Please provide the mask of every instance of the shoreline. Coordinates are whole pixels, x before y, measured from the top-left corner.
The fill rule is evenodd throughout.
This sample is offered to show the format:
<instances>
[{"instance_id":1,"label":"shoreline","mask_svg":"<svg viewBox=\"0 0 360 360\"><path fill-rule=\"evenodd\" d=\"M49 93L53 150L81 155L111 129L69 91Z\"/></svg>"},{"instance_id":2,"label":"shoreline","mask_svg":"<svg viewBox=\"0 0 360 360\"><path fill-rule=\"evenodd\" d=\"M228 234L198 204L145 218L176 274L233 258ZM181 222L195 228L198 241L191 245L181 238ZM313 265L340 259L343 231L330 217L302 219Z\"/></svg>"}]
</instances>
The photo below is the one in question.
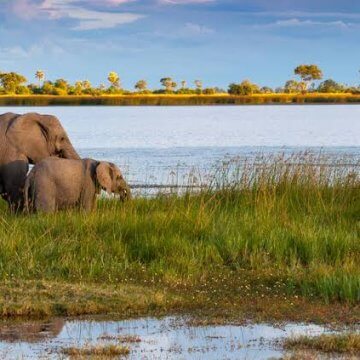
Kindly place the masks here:
<instances>
[{"instance_id":1,"label":"shoreline","mask_svg":"<svg viewBox=\"0 0 360 360\"><path fill-rule=\"evenodd\" d=\"M247 96L217 95L136 95L92 96L79 96L69 95L65 96L47 95L29 95L25 96L19 95L0 95L0 106L211 106L222 106L227 105L231 106L262 105L295 105L348 104L360 104L360 95L344 94L308 94L304 95L294 94L259 94Z\"/></svg>"},{"instance_id":2,"label":"shoreline","mask_svg":"<svg viewBox=\"0 0 360 360\"><path fill-rule=\"evenodd\" d=\"M359 303L337 302L327 302L315 297L311 299L301 296L288 294L283 288L276 294L266 290L260 285L255 287L248 292L242 290L247 283L235 279L238 286L226 281L222 284L214 284L207 292L200 286L175 286L160 282L151 284L143 279L137 282L112 284L82 282L37 280L9 280L1 285L0 310L0 326L3 322L38 320L57 318L70 319L80 319L84 318L122 320L152 316L156 317L171 316L192 316L194 324L203 325L213 325L242 324L246 322L258 323L263 322L272 324L290 322L322 324L334 327L343 326L352 326L358 324ZM226 296L222 296L222 291L226 288Z\"/></svg>"}]
</instances>

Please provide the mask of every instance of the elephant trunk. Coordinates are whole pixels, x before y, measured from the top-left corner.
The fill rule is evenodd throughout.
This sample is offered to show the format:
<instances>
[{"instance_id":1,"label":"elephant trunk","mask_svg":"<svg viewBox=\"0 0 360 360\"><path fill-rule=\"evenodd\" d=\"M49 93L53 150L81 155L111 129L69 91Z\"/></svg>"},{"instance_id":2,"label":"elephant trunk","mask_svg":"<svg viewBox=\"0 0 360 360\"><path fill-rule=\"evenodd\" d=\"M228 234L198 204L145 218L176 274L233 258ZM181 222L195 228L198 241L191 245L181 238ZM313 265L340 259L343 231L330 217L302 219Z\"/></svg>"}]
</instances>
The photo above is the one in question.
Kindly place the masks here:
<instances>
[{"instance_id":1,"label":"elephant trunk","mask_svg":"<svg viewBox=\"0 0 360 360\"><path fill-rule=\"evenodd\" d=\"M126 182L125 184L121 186L120 193L120 200L123 201L127 200L131 200L132 196L130 188Z\"/></svg>"},{"instance_id":2,"label":"elephant trunk","mask_svg":"<svg viewBox=\"0 0 360 360\"><path fill-rule=\"evenodd\" d=\"M71 144L68 144L67 147L63 148L61 151L61 157L68 159L71 159L80 160L80 157L74 148Z\"/></svg>"}]
</instances>

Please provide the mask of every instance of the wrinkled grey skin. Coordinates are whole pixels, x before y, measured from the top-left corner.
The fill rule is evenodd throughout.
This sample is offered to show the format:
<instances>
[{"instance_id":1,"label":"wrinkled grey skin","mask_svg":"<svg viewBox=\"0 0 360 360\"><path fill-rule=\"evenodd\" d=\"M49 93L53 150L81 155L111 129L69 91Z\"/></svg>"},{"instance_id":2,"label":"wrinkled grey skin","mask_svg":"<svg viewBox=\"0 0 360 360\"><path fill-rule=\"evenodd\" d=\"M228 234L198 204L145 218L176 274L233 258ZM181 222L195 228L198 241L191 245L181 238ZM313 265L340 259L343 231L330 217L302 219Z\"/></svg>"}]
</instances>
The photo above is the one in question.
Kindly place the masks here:
<instances>
[{"instance_id":1,"label":"wrinkled grey skin","mask_svg":"<svg viewBox=\"0 0 360 360\"><path fill-rule=\"evenodd\" d=\"M35 164L45 158L52 156L57 156L70 159L81 159L73 147L65 131L56 117L48 115L42 115L35 113L30 113L22 115L11 113L0 115L0 194L3 199L7 201L12 211L17 211L22 209L23 205L23 190L27 172L29 168L29 164Z\"/></svg>"},{"instance_id":2,"label":"wrinkled grey skin","mask_svg":"<svg viewBox=\"0 0 360 360\"><path fill-rule=\"evenodd\" d=\"M29 174L26 180L24 193L26 207L28 211L39 211L47 213L51 213L60 210L74 208L79 208L88 212L94 209L96 197L102 188L109 194L119 194L122 200L129 199L131 195L129 187L123 177L119 168L112 163L102 161L100 162L92 159L74 160L63 159L52 157L44 160L35 165Z\"/></svg>"}]
</instances>

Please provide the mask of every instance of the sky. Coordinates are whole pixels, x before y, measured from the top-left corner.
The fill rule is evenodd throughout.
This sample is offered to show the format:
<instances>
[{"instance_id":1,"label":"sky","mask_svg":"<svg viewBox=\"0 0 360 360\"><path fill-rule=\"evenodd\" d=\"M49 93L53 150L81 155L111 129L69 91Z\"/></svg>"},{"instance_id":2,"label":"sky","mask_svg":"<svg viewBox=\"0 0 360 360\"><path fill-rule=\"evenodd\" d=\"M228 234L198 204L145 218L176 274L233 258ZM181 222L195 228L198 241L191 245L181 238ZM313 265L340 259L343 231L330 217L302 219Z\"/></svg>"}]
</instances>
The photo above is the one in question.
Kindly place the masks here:
<instances>
[{"instance_id":1,"label":"sky","mask_svg":"<svg viewBox=\"0 0 360 360\"><path fill-rule=\"evenodd\" d=\"M173 77L178 83L184 79L192 87L194 79L201 79L205 86L218 86L226 89L229 83L248 79L259 84L275 87L283 85L286 80L294 78L293 70L298 64L311 63L319 65L324 74L324 78L332 78L340 82L357 86L360 82L360 0L354 0L116 0L0 0L0 71L15 71L23 73L32 83L36 69L44 70L48 79L64 78L70 81L89 79L94 85L107 84L107 73L115 70L120 76L123 87L131 89L137 80L146 79L152 88L160 88L159 80L163 77Z\"/></svg>"}]
</instances>

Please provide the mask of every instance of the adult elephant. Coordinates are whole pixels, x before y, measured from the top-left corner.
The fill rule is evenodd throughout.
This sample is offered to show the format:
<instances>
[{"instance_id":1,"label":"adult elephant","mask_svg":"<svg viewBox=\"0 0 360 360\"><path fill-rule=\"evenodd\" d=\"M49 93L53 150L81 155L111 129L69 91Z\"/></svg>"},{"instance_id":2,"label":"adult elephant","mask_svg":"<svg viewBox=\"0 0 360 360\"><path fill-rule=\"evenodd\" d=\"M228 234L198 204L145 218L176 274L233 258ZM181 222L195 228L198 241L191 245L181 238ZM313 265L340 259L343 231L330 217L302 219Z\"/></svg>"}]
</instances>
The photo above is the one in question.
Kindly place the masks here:
<instances>
[{"instance_id":1,"label":"adult elephant","mask_svg":"<svg viewBox=\"0 0 360 360\"><path fill-rule=\"evenodd\" d=\"M29 164L35 164L45 158L51 156L56 156L71 159L80 159L79 155L77 154L60 122L56 117L49 115L41 115L37 113L29 113L22 115L11 113L0 115L0 191L1 197L7 201L12 211L17 211L23 209L23 190L27 173L29 168Z\"/></svg>"}]
</instances>

